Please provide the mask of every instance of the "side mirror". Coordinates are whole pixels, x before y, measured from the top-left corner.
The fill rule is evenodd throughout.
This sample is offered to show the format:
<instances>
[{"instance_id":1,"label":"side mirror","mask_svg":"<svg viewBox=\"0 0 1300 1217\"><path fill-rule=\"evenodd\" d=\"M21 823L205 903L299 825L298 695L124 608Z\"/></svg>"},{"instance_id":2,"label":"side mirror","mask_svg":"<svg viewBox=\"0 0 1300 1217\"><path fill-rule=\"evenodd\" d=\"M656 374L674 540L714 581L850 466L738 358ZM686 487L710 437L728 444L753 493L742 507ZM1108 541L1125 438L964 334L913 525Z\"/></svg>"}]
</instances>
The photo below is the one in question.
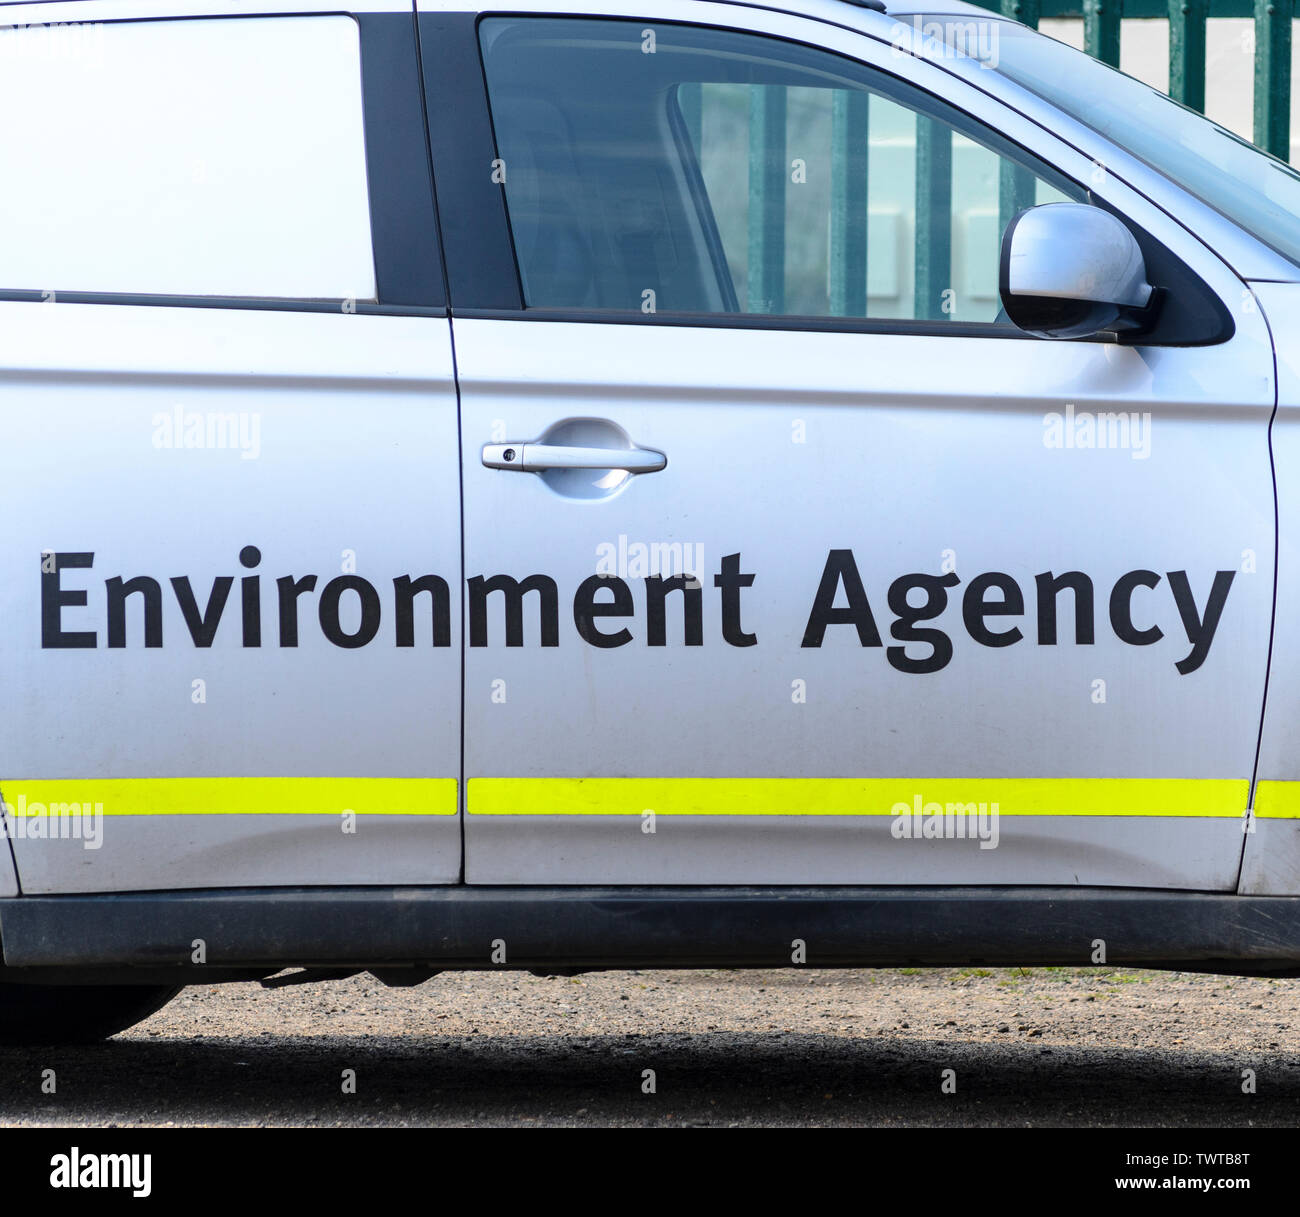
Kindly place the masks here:
<instances>
[{"instance_id":1,"label":"side mirror","mask_svg":"<svg viewBox=\"0 0 1300 1217\"><path fill-rule=\"evenodd\" d=\"M1143 256L1135 238L1122 221L1098 207L1073 203L1048 203L1020 212L1006 229L1002 239L999 281L1000 298L1008 319L1020 329L1045 338L1078 338L1107 332L1138 331L1152 325L1158 294L1147 281Z\"/></svg>"}]
</instances>

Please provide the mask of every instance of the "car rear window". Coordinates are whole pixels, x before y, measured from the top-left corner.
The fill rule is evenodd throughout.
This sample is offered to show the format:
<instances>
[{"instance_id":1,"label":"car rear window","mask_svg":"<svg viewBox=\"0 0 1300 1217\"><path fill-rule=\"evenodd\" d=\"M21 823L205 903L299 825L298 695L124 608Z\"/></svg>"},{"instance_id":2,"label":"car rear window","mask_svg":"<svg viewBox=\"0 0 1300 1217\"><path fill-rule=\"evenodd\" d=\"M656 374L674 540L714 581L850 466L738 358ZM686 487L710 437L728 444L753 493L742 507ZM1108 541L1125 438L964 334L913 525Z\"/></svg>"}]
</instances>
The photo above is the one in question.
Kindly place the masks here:
<instances>
[{"instance_id":1,"label":"car rear window","mask_svg":"<svg viewBox=\"0 0 1300 1217\"><path fill-rule=\"evenodd\" d=\"M0 290L370 300L376 293L365 161L358 26L346 15L99 23L50 27L18 26L0 32L0 174Z\"/></svg>"}]
</instances>

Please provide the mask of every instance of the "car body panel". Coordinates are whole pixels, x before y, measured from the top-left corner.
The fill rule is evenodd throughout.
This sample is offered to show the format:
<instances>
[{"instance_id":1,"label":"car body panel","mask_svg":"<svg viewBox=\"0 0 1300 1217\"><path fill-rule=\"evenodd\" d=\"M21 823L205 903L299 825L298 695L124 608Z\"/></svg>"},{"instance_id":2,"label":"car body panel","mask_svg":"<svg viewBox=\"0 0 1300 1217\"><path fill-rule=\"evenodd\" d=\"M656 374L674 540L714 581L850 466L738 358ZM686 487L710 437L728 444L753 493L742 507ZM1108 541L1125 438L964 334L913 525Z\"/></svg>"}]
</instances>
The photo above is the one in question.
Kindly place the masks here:
<instances>
[{"instance_id":1,"label":"car body panel","mask_svg":"<svg viewBox=\"0 0 1300 1217\"><path fill-rule=\"evenodd\" d=\"M1295 339L1300 322L1300 285L1253 283L1252 287L1276 343L1278 404L1270 435L1276 482L1278 531L1276 607L1272 628L1268 700L1263 722L1251 830L1246 839L1240 888L1243 894L1279 895L1300 892L1300 699L1300 639L1294 607L1300 594L1300 350Z\"/></svg>"},{"instance_id":2,"label":"car body panel","mask_svg":"<svg viewBox=\"0 0 1300 1217\"><path fill-rule=\"evenodd\" d=\"M1241 281L1191 235L1114 176L1093 185L1107 204L1157 237L1211 286L1237 327L1229 342L1206 348L1129 347L912 333L828 332L770 323L633 324L523 315L454 319L462 409L467 576L546 574L559 586L557 644L540 646L534 604L525 612L522 646L504 646L498 605L466 652L466 879L472 883L1051 883L1235 889L1262 702L1271 596L1272 502L1266 428L1275 401L1269 335ZM986 648L961 638L954 602L939 620L958 652L942 672L899 673L840 625L814 650L800 644L831 553L850 549L881 623L885 588L906 572L1007 572L1025 589L1041 571L1085 570L1102 590L1132 567L1186 571L1202 597L1218 570L1234 579L1214 662L1181 676L1172 630L1151 651L1135 651L1100 629L1095 646ZM640 545L680 548L697 559L705 627L700 645L685 645L675 600L665 646L648 646L647 605L633 571L627 620L630 643L595 648L569 626L570 602L607 553ZM765 10L745 14L747 28L843 51L932 90L1081 182L1091 182L1092 161L983 92L877 42ZM612 429L668 462L603 497L571 497L559 482L483 467L477 456L487 441L532 443L562 426ZM962 804L997 802L1004 810L996 849L961 840L900 840L891 813L938 790ZM1121 409L1151 420L1151 452L1046 451L1050 418ZM721 560L754 577L742 617L752 648L719 637ZM1186 804L1143 813L1160 782L1206 782ZM688 6L695 20L735 21L734 7ZM1111 806L1092 783L1141 782ZM569 690L565 715L555 714L555 689ZM627 11L678 14L673 2ZM863 783L840 799L834 782Z\"/></svg>"},{"instance_id":3,"label":"car body panel","mask_svg":"<svg viewBox=\"0 0 1300 1217\"><path fill-rule=\"evenodd\" d=\"M459 617L452 613L448 646L430 646L428 610L415 609L416 646L397 646L394 578L432 573L459 582L459 523L453 375L447 319L223 309L0 303L0 379L11 407L0 416L0 447L9 459L1 495L10 541L0 559L0 608L8 641L0 661L8 708L0 738L3 791L11 807L72 803L103 808L102 834L94 846L74 836L14 840L24 891L52 892L280 883L450 882L459 878ZM331 581L368 578L379 600L379 630L365 646L336 646L318 619ZM155 579L163 590L160 646L145 647L139 595L127 597L125 647L106 646L106 579ZM202 610L219 577L233 580L209 646L195 645L170 582L186 577ZM189 426L227 414L246 422L257 447L186 447ZM286 645L276 579L318 577L298 603L296 640ZM246 579L260 579L260 643L240 626ZM336 615L345 633L358 633L356 593L337 585ZM96 633L95 647L46 646L50 613L63 634ZM42 572L43 553L93 555L92 565ZM317 782L299 799L258 780L296 778ZM206 780L209 803L194 803L186 784ZM357 418L365 418L370 443L357 445ZM375 787L379 779L407 779L405 788ZM246 568L242 555L252 545L260 563Z\"/></svg>"},{"instance_id":4,"label":"car body panel","mask_svg":"<svg viewBox=\"0 0 1300 1217\"><path fill-rule=\"evenodd\" d=\"M566 323L456 321L466 453L475 453L497 417L529 440L568 414L607 416L639 444L668 454L664 472L636 477L613 501L568 502L534 476L465 466L467 572L547 573L560 585L560 646L539 648L530 607L523 649L503 648L499 616L489 619L489 646L466 651L467 878L472 882L965 882L1125 883L1145 886L1234 887L1262 693L1270 596L1271 503L1265 434L1272 386L1260 377L1255 404L1210 405L1203 393L1218 374L1211 353L1033 346L984 340L600 326L597 344ZM829 549L852 548L884 632L884 587L908 570L939 570L945 552L955 552L959 575L1005 570L1027 588L1038 571L1085 570L1104 588L1128 567L1193 570L1200 597L1214 574L1255 549L1263 573L1237 581L1213 662L1187 677L1174 670L1187 645L1174 631L1151 651L1134 652L1099 630L1097 647L984 649L961 637L956 605L937 623L952 633L958 655L943 673L901 675L841 626L819 651L799 647ZM995 800L1000 778L1206 778L1237 783L1212 819L1123 824L1107 817L1003 818L998 848L974 851L971 841L895 842L886 811L948 779L980 780ZM633 645L600 651L579 640L567 618L569 597L620 537L703 550L705 645L684 649L674 607L667 648L647 649L644 600L634 591ZM902 778L897 789L867 822L779 815L763 822L665 814L647 841L639 819L655 806L629 778ZM1154 415L1150 462L1122 453L1065 453L1059 465L1043 461L1043 418L1060 388L1081 411L1109 401L1120 384L1141 384L1141 405ZM625 779L615 819L587 813L538 822L545 794L524 814L475 814L486 779L573 779ZM755 580L742 621L758 645L733 649L718 636L718 559L735 553ZM1031 359L1018 392L1002 376L997 401L970 395L959 408L950 397L1009 349ZM1233 497L1229 513L1195 490L1198 478ZM927 452L926 463L889 456L902 444ZM1169 513L1142 517L1148 496L1170 503ZM563 717L555 714L554 689L573 689ZM808 445L791 445L793 421L807 424ZM1107 679L1107 704L1089 700L1096 678ZM858 367L890 370L867 383L851 374ZM793 681L806 681L807 704L792 704ZM1202 439L1211 417L1217 432L1212 449Z\"/></svg>"},{"instance_id":5,"label":"car body panel","mask_svg":"<svg viewBox=\"0 0 1300 1217\"><path fill-rule=\"evenodd\" d=\"M12 897L18 894L19 890L12 848L10 844L11 831L10 818L5 809L3 788L0 788L0 825L4 826L4 839L0 844L0 897Z\"/></svg>"}]
</instances>

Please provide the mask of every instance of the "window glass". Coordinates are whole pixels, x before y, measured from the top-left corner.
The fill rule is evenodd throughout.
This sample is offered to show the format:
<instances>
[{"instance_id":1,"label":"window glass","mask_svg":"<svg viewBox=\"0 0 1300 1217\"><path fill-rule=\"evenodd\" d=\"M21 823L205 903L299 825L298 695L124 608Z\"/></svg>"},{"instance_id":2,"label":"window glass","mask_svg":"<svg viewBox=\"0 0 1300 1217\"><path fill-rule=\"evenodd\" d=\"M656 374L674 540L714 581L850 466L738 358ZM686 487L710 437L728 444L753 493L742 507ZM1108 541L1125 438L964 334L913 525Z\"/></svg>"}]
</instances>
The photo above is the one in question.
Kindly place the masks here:
<instances>
[{"instance_id":1,"label":"window glass","mask_svg":"<svg viewBox=\"0 0 1300 1217\"><path fill-rule=\"evenodd\" d=\"M329 16L190 20L11 27L0 32L0 136L0 229L7 235L0 256L0 288L51 291L373 300L376 293L363 136L358 26L351 17Z\"/></svg>"},{"instance_id":2,"label":"window glass","mask_svg":"<svg viewBox=\"0 0 1300 1217\"><path fill-rule=\"evenodd\" d=\"M1037 203L1084 198L1082 190L1010 156L1001 141L918 90L834 55L760 36L705 28L575 19L500 18L481 24L488 84L511 224L527 306L998 323L998 259L1002 231L1019 210Z\"/></svg>"},{"instance_id":3,"label":"window glass","mask_svg":"<svg viewBox=\"0 0 1300 1217\"><path fill-rule=\"evenodd\" d=\"M1162 173L1290 260L1300 264L1300 171L1145 84L1065 44L1011 22L997 22L983 46L962 31L970 23L919 16L910 19L928 32L935 29L955 55L977 57L982 66L999 72L1095 130Z\"/></svg>"}]
</instances>

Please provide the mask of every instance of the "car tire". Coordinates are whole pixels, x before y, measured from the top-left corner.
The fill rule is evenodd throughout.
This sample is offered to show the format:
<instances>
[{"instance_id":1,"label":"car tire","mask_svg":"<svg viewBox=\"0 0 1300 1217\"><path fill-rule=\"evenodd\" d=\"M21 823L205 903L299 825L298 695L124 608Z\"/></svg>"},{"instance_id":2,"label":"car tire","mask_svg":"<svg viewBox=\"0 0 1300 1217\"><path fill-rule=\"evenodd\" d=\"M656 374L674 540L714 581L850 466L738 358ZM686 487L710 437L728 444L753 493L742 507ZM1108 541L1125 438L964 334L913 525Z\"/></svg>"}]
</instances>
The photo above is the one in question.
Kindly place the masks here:
<instances>
[{"instance_id":1,"label":"car tire","mask_svg":"<svg viewBox=\"0 0 1300 1217\"><path fill-rule=\"evenodd\" d=\"M105 1039L145 1019L160 1009L180 991L179 987L144 985L35 985L0 982L0 1048L11 1045L58 1045L91 1043Z\"/></svg>"}]
</instances>

